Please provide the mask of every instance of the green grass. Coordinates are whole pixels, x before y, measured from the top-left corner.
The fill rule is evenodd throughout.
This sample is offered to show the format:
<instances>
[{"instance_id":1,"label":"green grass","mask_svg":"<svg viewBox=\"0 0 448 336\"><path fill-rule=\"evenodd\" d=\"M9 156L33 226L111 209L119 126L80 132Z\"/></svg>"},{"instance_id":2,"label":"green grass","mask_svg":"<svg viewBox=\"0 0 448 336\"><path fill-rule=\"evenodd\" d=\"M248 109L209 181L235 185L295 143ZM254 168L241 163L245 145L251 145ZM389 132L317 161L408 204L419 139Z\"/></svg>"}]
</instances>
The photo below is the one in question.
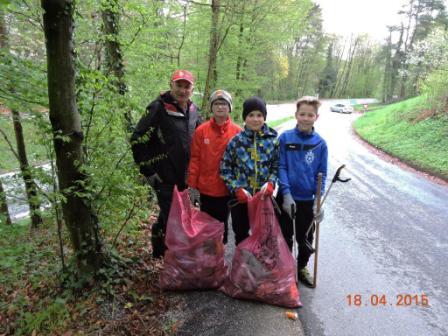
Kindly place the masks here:
<instances>
[{"instance_id":1,"label":"green grass","mask_svg":"<svg viewBox=\"0 0 448 336\"><path fill-rule=\"evenodd\" d=\"M392 104L380 109L365 114L356 120L354 126L358 134L370 143L410 164L415 167L441 177L448 179L448 114L441 114L425 118L425 108L427 105L424 97L416 97L398 103Z\"/></svg>"},{"instance_id":2,"label":"green grass","mask_svg":"<svg viewBox=\"0 0 448 336\"><path fill-rule=\"evenodd\" d=\"M32 164L38 163L46 160L46 152L44 147L41 143L41 138L39 134L40 133L36 126L33 122L27 119L22 120L23 131L25 139L28 161ZM0 173L2 172L14 170L19 168L18 161L10 149L10 148L3 135L0 132L0 151L1 155L0 164ZM11 117L0 115L0 128L7 136L7 137L16 151L16 143L13 125Z\"/></svg>"},{"instance_id":3,"label":"green grass","mask_svg":"<svg viewBox=\"0 0 448 336\"><path fill-rule=\"evenodd\" d=\"M283 118L268 122L267 123L269 127L273 128L277 127L277 126L295 118L294 116L291 116Z\"/></svg>"},{"instance_id":4,"label":"green grass","mask_svg":"<svg viewBox=\"0 0 448 336\"><path fill-rule=\"evenodd\" d=\"M367 112L371 111L376 110L384 106L382 103L370 103L372 104L368 104L367 111ZM354 104L353 107L355 111L363 111L364 109L364 104Z\"/></svg>"}]
</instances>

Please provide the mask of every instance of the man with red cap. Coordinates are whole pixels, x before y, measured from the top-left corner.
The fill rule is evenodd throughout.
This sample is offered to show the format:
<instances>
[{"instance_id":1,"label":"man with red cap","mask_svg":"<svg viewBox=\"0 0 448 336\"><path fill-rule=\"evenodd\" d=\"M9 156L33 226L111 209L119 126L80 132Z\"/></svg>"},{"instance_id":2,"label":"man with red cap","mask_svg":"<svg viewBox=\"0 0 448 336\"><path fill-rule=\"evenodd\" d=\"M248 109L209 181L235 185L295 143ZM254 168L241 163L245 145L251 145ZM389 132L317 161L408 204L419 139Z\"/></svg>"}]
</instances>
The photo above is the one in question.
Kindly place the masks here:
<instances>
[{"instance_id":1,"label":"man with red cap","mask_svg":"<svg viewBox=\"0 0 448 336\"><path fill-rule=\"evenodd\" d=\"M170 90L162 93L146 108L146 113L140 120L135 128L131 138L132 149L135 162L139 165L140 171L147 179L150 186L155 190L160 210L157 222L153 225L152 232L153 258L163 257L166 247L164 243L166 227L174 186L177 185L179 190L184 190L187 186L186 182L188 166L190 158L190 149L193 133L201 121L197 108L190 99L194 88L194 78L191 72L186 70L175 70L171 77Z\"/></svg>"}]
</instances>

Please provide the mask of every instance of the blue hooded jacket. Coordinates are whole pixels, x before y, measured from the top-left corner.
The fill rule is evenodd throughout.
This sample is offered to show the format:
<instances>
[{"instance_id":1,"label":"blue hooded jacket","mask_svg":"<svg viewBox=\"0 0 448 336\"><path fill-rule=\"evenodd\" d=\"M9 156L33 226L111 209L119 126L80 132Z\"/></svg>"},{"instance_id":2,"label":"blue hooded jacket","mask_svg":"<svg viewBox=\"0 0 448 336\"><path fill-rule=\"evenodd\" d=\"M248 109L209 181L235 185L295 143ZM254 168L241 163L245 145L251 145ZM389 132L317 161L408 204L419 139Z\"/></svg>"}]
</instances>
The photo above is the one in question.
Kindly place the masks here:
<instances>
[{"instance_id":1,"label":"blue hooded jacket","mask_svg":"<svg viewBox=\"0 0 448 336\"><path fill-rule=\"evenodd\" d=\"M279 138L280 155L279 168L280 191L284 195L290 193L294 200L301 201L310 200L314 200L317 188L317 176L320 171L322 174L322 184L321 193L324 194L327 172L328 150L326 142L318 133L313 130L310 134L303 133L297 127L281 134Z\"/></svg>"}]
</instances>

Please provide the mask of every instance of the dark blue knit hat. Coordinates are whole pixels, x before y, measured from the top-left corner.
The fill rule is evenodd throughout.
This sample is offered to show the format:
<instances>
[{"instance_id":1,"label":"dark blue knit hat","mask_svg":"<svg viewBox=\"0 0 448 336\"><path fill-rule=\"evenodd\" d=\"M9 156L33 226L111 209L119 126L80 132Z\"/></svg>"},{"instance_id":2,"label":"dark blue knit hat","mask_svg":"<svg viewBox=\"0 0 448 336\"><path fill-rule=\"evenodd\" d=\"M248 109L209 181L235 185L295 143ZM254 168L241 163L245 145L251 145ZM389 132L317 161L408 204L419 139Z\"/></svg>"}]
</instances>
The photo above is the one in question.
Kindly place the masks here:
<instances>
[{"instance_id":1,"label":"dark blue knit hat","mask_svg":"<svg viewBox=\"0 0 448 336\"><path fill-rule=\"evenodd\" d=\"M264 119L266 120L267 115L266 104L262 98L254 96L245 100L243 104L243 111L242 115L244 121L250 112L258 110L259 111L263 114Z\"/></svg>"}]
</instances>

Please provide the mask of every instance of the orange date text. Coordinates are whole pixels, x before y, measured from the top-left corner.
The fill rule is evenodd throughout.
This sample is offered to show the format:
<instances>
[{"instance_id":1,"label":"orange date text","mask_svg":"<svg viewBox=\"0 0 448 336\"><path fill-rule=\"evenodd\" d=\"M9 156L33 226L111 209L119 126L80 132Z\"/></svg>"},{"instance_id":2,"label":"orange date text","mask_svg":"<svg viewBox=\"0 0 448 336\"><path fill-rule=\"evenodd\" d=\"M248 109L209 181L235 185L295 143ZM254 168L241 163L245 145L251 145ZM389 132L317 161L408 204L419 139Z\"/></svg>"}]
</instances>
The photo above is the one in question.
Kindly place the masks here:
<instances>
[{"instance_id":1,"label":"orange date text","mask_svg":"<svg viewBox=\"0 0 448 336\"><path fill-rule=\"evenodd\" d=\"M429 299L426 294L404 294L398 294L394 296L383 294L348 294L346 297L346 302L348 306L357 307L373 306L374 307L390 306L401 307L420 306L425 307L429 306Z\"/></svg>"}]
</instances>

